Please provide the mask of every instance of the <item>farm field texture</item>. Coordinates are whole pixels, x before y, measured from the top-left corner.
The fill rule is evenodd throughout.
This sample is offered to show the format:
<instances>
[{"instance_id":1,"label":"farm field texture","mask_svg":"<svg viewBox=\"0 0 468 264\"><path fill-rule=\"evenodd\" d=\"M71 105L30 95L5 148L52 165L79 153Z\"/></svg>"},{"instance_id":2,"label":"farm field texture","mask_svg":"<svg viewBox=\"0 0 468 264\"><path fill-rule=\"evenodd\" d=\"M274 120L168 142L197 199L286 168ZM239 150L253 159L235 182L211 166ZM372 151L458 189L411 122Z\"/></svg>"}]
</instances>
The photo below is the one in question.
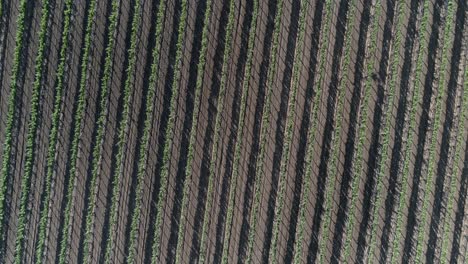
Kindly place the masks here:
<instances>
[{"instance_id":1,"label":"farm field texture","mask_svg":"<svg viewBox=\"0 0 468 264\"><path fill-rule=\"evenodd\" d=\"M468 2L464 0L28 0L0 0L0 263L406 263L468 263Z\"/></svg>"}]
</instances>

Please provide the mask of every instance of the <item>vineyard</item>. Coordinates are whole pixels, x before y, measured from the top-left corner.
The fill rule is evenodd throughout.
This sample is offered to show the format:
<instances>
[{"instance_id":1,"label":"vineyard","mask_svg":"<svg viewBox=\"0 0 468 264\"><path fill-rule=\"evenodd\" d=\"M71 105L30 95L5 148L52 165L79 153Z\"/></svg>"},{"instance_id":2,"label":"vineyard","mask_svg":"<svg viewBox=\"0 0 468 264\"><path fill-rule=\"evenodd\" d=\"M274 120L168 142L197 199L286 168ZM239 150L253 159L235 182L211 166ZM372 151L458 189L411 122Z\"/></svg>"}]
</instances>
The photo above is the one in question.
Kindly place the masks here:
<instances>
[{"instance_id":1,"label":"vineyard","mask_svg":"<svg viewBox=\"0 0 468 264\"><path fill-rule=\"evenodd\" d=\"M468 2L464 0L43 0L0 0L0 263L373 263L468 263Z\"/></svg>"}]
</instances>

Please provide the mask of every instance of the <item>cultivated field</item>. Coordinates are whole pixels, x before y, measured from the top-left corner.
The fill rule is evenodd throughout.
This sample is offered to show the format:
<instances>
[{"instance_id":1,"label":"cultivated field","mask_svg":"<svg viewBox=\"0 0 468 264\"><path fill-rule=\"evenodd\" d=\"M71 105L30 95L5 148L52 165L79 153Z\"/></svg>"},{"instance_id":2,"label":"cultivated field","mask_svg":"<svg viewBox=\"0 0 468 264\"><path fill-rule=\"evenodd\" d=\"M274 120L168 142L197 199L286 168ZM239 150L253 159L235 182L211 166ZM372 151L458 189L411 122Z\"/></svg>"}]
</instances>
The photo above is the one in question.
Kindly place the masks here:
<instances>
[{"instance_id":1,"label":"cultivated field","mask_svg":"<svg viewBox=\"0 0 468 264\"><path fill-rule=\"evenodd\" d=\"M468 3L464 0L91 0L0 0L0 263L402 263L467 263L468 257Z\"/></svg>"}]
</instances>

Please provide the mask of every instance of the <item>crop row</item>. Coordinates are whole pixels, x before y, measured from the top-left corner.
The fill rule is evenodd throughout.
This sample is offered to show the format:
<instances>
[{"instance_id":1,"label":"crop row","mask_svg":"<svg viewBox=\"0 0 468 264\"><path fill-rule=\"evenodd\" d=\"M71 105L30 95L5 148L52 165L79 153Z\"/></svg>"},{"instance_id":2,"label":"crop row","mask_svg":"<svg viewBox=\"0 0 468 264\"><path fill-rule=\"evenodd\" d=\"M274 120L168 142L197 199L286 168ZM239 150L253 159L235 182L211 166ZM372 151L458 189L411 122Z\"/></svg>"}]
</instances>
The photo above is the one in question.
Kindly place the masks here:
<instances>
[{"instance_id":1,"label":"crop row","mask_svg":"<svg viewBox=\"0 0 468 264\"><path fill-rule=\"evenodd\" d=\"M172 90L170 98L170 110L168 122L165 133L166 137L166 142L163 151L163 160L160 178L160 188L158 196L157 211L156 215L154 240L152 248L152 263L157 263L159 259L160 247L161 241L162 223L164 211L164 201L167 191L167 183L169 172L169 164L174 135L174 130L176 115L176 107L179 96L179 89L178 85L181 78L181 68L183 48L183 42L185 35L185 30L187 22L188 4L186 0L182 1L182 8L178 28L178 38L176 46L177 50L176 53L174 77L172 84Z\"/></svg>"},{"instance_id":2,"label":"crop row","mask_svg":"<svg viewBox=\"0 0 468 264\"><path fill-rule=\"evenodd\" d=\"M55 95L54 102L51 125L51 129L49 133L49 143L47 155L45 186L44 187L42 196L38 236L38 240L36 248L36 263L43 263L43 259L45 252L45 246L47 238L47 224L49 216L49 203L51 199L53 175L56 162L56 150L58 142L58 138L60 115L62 107L62 97L65 84L65 71L70 40L70 34L72 14L72 0L65 1L64 19L59 57L59 62L56 74L57 78L55 88Z\"/></svg>"},{"instance_id":3,"label":"crop row","mask_svg":"<svg viewBox=\"0 0 468 264\"><path fill-rule=\"evenodd\" d=\"M371 1L369 0L363 2L364 7L361 13L358 31L359 32L357 45L356 58L354 62L353 86L349 108L349 119L345 144L343 167L343 171L341 177L341 183L338 191L339 195L338 207L332 242L333 244L332 261L336 262L341 259L348 259L349 250L349 240L343 241L351 235L353 230L348 228L354 224L353 210L359 184L360 177L356 177L355 172L360 172L362 168L356 169L361 165L359 160L354 159L362 157L362 150L360 143L366 139L366 135L359 134L365 132L365 127L358 126L358 124L363 125L368 119L360 119L366 112L368 108L369 87L364 82L366 71L365 64L370 43L369 28L371 25L375 7ZM372 63L368 63L366 67L370 67Z\"/></svg>"},{"instance_id":4,"label":"crop row","mask_svg":"<svg viewBox=\"0 0 468 264\"><path fill-rule=\"evenodd\" d=\"M16 44L14 52L13 63L11 77L10 92L8 100L8 105L6 127L6 133L3 152L3 159L0 178L0 234L2 238L5 231L5 214L7 186L10 180L11 156L13 141L12 134L15 123L15 116L16 102L19 86L18 82L19 82L21 59L24 45L25 23L27 8L27 0L21 0L20 5L19 14L17 20L17 30L15 40L15 44ZM3 251L4 243L3 241L0 245L0 251Z\"/></svg>"},{"instance_id":5,"label":"crop row","mask_svg":"<svg viewBox=\"0 0 468 264\"><path fill-rule=\"evenodd\" d=\"M207 9L205 13L203 25L201 49L200 56L197 68L197 77L195 91L195 100L194 105L193 118L191 126L189 143L185 173L185 178L182 196L180 220L179 219L178 237L176 249L176 263L182 263L182 247L184 243L184 238L185 230L183 225L186 219L186 213L189 200L189 193L192 182L192 165L194 158L194 156L199 117L199 111L201 103L201 98L207 54L209 33L208 31L210 24L212 14L213 2L210 0L207 3ZM161 195L160 200L163 198Z\"/></svg>"},{"instance_id":6,"label":"crop row","mask_svg":"<svg viewBox=\"0 0 468 264\"><path fill-rule=\"evenodd\" d=\"M326 57L328 56L329 40L324 33L329 32L331 24L332 14L332 2L328 0L325 3L325 23L323 28L318 29L318 45L317 50L320 51L319 65L318 70L319 76L317 80L315 80L315 72L309 72L309 80L307 89L314 89L314 97L313 106L311 114L312 125L309 129L307 137L308 143L305 165L306 170L303 189L303 194L300 199L299 206L299 226L296 231L297 240L295 244L294 257L294 263L300 263L302 260L302 255L306 221L306 209L311 191L313 159L313 143L316 136L318 123L318 112L321 100L323 98L322 87L326 73L325 69L326 61ZM322 20L322 15L318 16L315 12L314 22L317 20Z\"/></svg>"},{"instance_id":7,"label":"crop row","mask_svg":"<svg viewBox=\"0 0 468 264\"><path fill-rule=\"evenodd\" d=\"M120 183L122 176L124 153L126 150L126 145L130 114L131 92L131 84L132 74L135 68L137 39L141 17L140 11L141 5L140 1L136 0L133 7L134 12L132 20L130 46L127 52L129 60L126 70L126 77L122 94L123 101L122 118L118 126L118 132L116 162L116 167L111 176L110 180L112 187L111 193L110 218L108 228L110 234L105 242L104 255L104 262L108 263L112 262L112 254L115 246L113 233L117 222L118 205L120 204L117 200L120 196ZM98 128L95 147L93 151L93 162L91 184L90 183L91 196L88 205L86 220L86 235L84 247L84 259L88 261L90 252L93 248L92 243L95 209L95 201L98 189L96 185L97 178L99 174L100 167L106 128L109 100L108 95L111 82L112 60L112 56L115 45L115 41L118 24L121 1L117 0L112 2L111 6L112 10L109 19L110 28L108 32L108 43L106 49L106 57L104 67L104 75L101 82L105 91L101 91L101 113L98 120Z\"/></svg>"},{"instance_id":8,"label":"crop row","mask_svg":"<svg viewBox=\"0 0 468 264\"><path fill-rule=\"evenodd\" d=\"M7 32L9 21L8 5L8 1L6 2L2 0L0 0L0 63L0 79L3 79L3 68L5 64L5 57Z\"/></svg>"},{"instance_id":9,"label":"crop row","mask_svg":"<svg viewBox=\"0 0 468 264\"><path fill-rule=\"evenodd\" d=\"M15 263L21 263L23 258L24 250L24 244L26 229L26 217L31 185L31 179L33 172L33 166L35 153L35 144L38 126L40 109L39 100L43 83L42 83L45 65L45 61L47 44L47 37L50 9L50 4L49 0L47 0L43 3L42 10L42 15L40 23L39 42L39 46L35 66L35 76L33 84L33 88L31 102L30 117L28 125L27 138L25 156L25 163L24 174L21 180L21 191L20 206L19 210L17 232L15 246Z\"/></svg>"},{"instance_id":10,"label":"crop row","mask_svg":"<svg viewBox=\"0 0 468 264\"><path fill-rule=\"evenodd\" d=\"M225 48L223 56L223 65L222 67L220 89L218 96L217 110L214 133L214 136L210 163L208 188L206 202L204 211L202 232L201 237L201 247L199 255L199 263L205 263L207 247L206 243L209 224L211 219L210 216L213 198L213 193L215 178L216 177L215 173L217 161L216 155L221 141L220 133L223 111L224 113L224 105L226 90L229 67L230 63L229 63L232 51L232 44L234 32L235 15L235 1L230 0L229 15L225 44Z\"/></svg>"},{"instance_id":11,"label":"crop row","mask_svg":"<svg viewBox=\"0 0 468 264\"><path fill-rule=\"evenodd\" d=\"M246 181L239 187L243 189L243 199L241 217L242 222L239 235L242 239L235 242L240 242L248 237L249 228L250 228L249 222L251 213L253 190L255 183L256 160L259 150L259 142L264 102L265 104L265 95L266 85L271 56L271 50L273 42L273 37L275 29L275 24L278 4L276 0L271 0L268 4L268 11L262 49L262 59L259 66L258 78L258 82L252 83L252 85L258 85L255 101L253 125L252 138L252 144L249 145L250 149L248 158ZM239 260L244 260L245 258L248 243L236 243L237 247L237 255ZM236 159L233 168L233 177L237 179L242 174L239 174L240 159ZM227 234L226 240L230 242L231 236L231 229ZM229 225L227 229L232 228L232 220L228 219ZM237 144L236 148L242 148L242 145ZM223 261L227 260L227 256L223 256ZM232 193L229 195L236 195ZM226 245L229 247L229 243Z\"/></svg>"},{"instance_id":12,"label":"crop row","mask_svg":"<svg viewBox=\"0 0 468 264\"><path fill-rule=\"evenodd\" d=\"M267 136L270 125L271 99L273 91L274 81L274 77L276 76L278 51L279 45L279 40L281 25L281 20L283 12L283 1L277 1L277 13L274 24L273 45L271 55L271 61L267 77L267 84L266 86L268 90L266 96L266 104L263 108L263 113L265 113L262 117L261 124L260 147L260 152L256 162L256 173L254 182L255 189L253 205L253 210L251 213L249 224L250 231L248 235L248 240L247 244L248 250L247 259L246 263L251 263L253 260L253 250L256 227L258 220L258 213L260 205L261 190L262 184L260 184L264 174L264 159L266 150Z\"/></svg>"},{"instance_id":13,"label":"crop row","mask_svg":"<svg viewBox=\"0 0 468 264\"><path fill-rule=\"evenodd\" d=\"M244 79L242 83L242 89L241 106L240 117L237 125L238 127L238 133L236 137L236 143L234 153L233 171L231 177L231 187L229 191L229 198L227 206L228 206L224 233L222 259L221 260L223 264L228 263L229 244L231 236L231 231L234 212L236 191L239 175L239 170L242 146L243 145L245 121L247 105L247 100L249 93L249 84L252 77L252 70L254 50L257 26L257 22L259 9L259 0L254 0L253 15L249 36L247 50L249 51L247 57L247 64L245 70L246 77Z\"/></svg>"},{"instance_id":14,"label":"crop row","mask_svg":"<svg viewBox=\"0 0 468 264\"><path fill-rule=\"evenodd\" d=\"M286 131L286 138L282 155L281 156L281 164L279 184L279 196L276 202L273 220L273 234L269 255L269 259L271 263L276 263L278 260L278 240L280 225L282 221L282 212L284 204L284 199L286 186L287 170L289 162L292 141L295 122L297 96L297 92L299 84L299 75L301 71L302 62L301 58L294 64L292 71L293 71L293 89L292 94L289 99L287 114L287 119L288 121ZM299 35L298 40L296 43L294 58L295 59L304 57L302 56L305 37L305 25L306 27L305 19L308 12L309 0L301 1L299 20Z\"/></svg>"},{"instance_id":15,"label":"crop row","mask_svg":"<svg viewBox=\"0 0 468 264\"><path fill-rule=\"evenodd\" d=\"M387 98L382 111L384 116L382 119L383 127L383 131L380 132L382 138L380 150L381 154L379 160L377 168L376 178L375 202L373 208L371 209L372 213L370 228L369 246L367 248L367 259L372 258L376 243L377 240L376 235L379 218L379 212L382 201L382 195L381 190L383 186L383 179L386 173L386 162L389 157L389 149L391 133L391 121L390 110L393 106L393 100L395 96L395 89L397 85L397 80L398 76L397 73L401 58L399 52L400 51L403 37L403 25L404 21L403 17L405 4L397 2L395 8L397 14L396 23L395 21L396 27L393 31L394 38L393 39L390 56L392 59L388 66L389 66L390 83L385 83L385 87L387 91L385 97Z\"/></svg>"},{"instance_id":16,"label":"crop row","mask_svg":"<svg viewBox=\"0 0 468 264\"><path fill-rule=\"evenodd\" d=\"M276 110L277 114L275 119L271 121L276 124L273 136L274 140L274 148L272 152L272 161L271 174L266 174L262 177L267 177L270 187L267 195L268 199L266 202L267 208L266 217L261 220L265 226L265 230L263 233L263 246L261 260L263 262L269 262L271 246L275 236L274 231L275 206L278 200L280 178L281 160L284 147L286 124L287 120L288 108L291 94L294 62L296 51L299 26L299 21L302 1L294 0L291 4L291 11L289 15L289 22L286 29L286 34L282 35L286 40L284 55L284 69L282 70L281 81L278 88L279 95L276 95L279 100L274 104L278 104Z\"/></svg>"},{"instance_id":17,"label":"crop row","mask_svg":"<svg viewBox=\"0 0 468 264\"><path fill-rule=\"evenodd\" d=\"M393 228L395 220L394 208L399 198L402 181L399 180L401 173L401 157L403 154L402 149L407 138L403 136L407 133L408 127L405 121L409 113L410 107L407 107L410 101L412 89L411 90L410 79L415 76L410 73L414 72L414 67L412 68L412 62L416 60L417 52L414 51L417 44L416 34L423 11L420 7L420 2L416 1L412 1L410 11L406 37L404 46L405 46L404 58L401 71L400 90L400 94L395 122L395 136L393 144L390 168L389 185L387 195L385 202L385 213L384 224L381 237L381 243L380 258L383 262L388 256L389 244L392 240ZM385 162L382 158L379 162L379 173L385 174ZM391 72L393 78L399 79L399 69ZM385 141L389 140L389 135L386 135ZM391 113L390 108L385 111ZM387 148L389 143L385 142ZM382 150L388 152L389 149ZM398 49L394 51L400 52ZM392 81L394 85L396 81Z\"/></svg>"},{"instance_id":18,"label":"crop row","mask_svg":"<svg viewBox=\"0 0 468 264\"><path fill-rule=\"evenodd\" d=\"M409 165L411 150L413 143L416 121L416 112L420 104L421 97L420 99L422 85L421 76L423 72L424 56L422 55L426 52L428 43L427 42L428 37L426 35L429 16L429 1L425 1L422 10L423 14L420 27L422 35L420 37L420 41L417 53L417 59L416 68L414 74L414 82L409 86L413 86L413 95L411 99L411 107L409 110L409 123L407 138L404 161L402 165L402 177L401 181L402 185L402 190L400 194L400 197L396 215L396 220L395 235L392 242L393 251L391 255L391 260L392 262L399 258L400 254L400 250L399 245L402 231L401 228L404 217L403 216L403 210L406 204L407 188L408 190Z\"/></svg>"},{"instance_id":19,"label":"crop row","mask_svg":"<svg viewBox=\"0 0 468 264\"><path fill-rule=\"evenodd\" d=\"M367 126L369 126L368 121L369 100L371 95L372 83L371 74L375 71L374 67L375 63L373 60L367 61L368 57L377 52L377 36L380 28L379 23L381 12L381 5L374 2L372 2L370 7L370 17L368 22L371 26L370 32L366 30L366 47L363 56L363 61L355 63L367 64L366 73L366 79L364 83L364 92L362 100L363 100L359 107L359 115L357 124L359 124L358 134L356 138L358 142L356 153L353 159L352 177L351 204L348 209L349 216L345 224L345 232L343 236L346 240L344 247L344 254L340 259L347 260L350 253L350 244L352 235L352 231L354 227L355 218L354 209L358 194L359 181L364 175L363 171L364 171L363 165L364 159L363 154L365 146ZM375 60L377 56L373 56ZM360 67L358 64L356 68Z\"/></svg>"},{"instance_id":20,"label":"crop row","mask_svg":"<svg viewBox=\"0 0 468 264\"><path fill-rule=\"evenodd\" d=\"M159 4L156 23L155 40L156 44L152 52L153 62L151 66L151 74L149 80L148 93L146 100L145 118L142 138L141 143L142 147L140 148L137 172L137 181L135 206L132 213L130 232L129 253L127 259L127 263L132 263L135 261L136 253L136 246L138 234L138 229L140 221L142 196L144 182L144 178L146 174L147 155L149 147L150 138L150 134L152 126L154 111L154 102L156 95L157 81L159 77L159 70L161 45L162 41L165 9L165 1L161 1ZM135 14L140 14L141 4L138 4L138 8ZM134 18L135 28L140 19Z\"/></svg>"},{"instance_id":21,"label":"crop row","mask_svg":"<svg viewBox=\"0 0 468 264\"><path fill-rule=\"evenodd\" d=\"M86 219L84 238L83 260L90 261L90 250L92 250L92 243L94 235L94 222L95 208L97 192L96 183L99 173L102 156L103 143L106 129L109 100L109 93L111 82L111 73L113 65L113 58L118 20L120 1L114 0L111 4L111 13L109 17L109 26L107 38L107 45L105 49L105 57L103 75L100 85L99 105L98 109L99 115L96 123L97 129L95 141L96 143L92 151L90 190L90 195L86 197L88 206L85 217Z\"/></svg>"},{"instance_id":22,"label":"crop row","mask_svg":"<svg viewBox=\"0 0 468 264\"><path fill-rule=\"evenodd\" d=\"M356 10L356 1L348 2L346 18L346 24L343 30L345 30L344 43L335 43L335 45L344 45L339 48L340 51L335 56L341 57L341 52L344 46L345 50L342 58L340 58L341 63L335 64L335 66L340 64L339 69L336 66L335 70L339 76L333 77L330 84L330 92L334 98L328 98L332 100L333 110L333 126L331 138L331 148L332 154L330 164L327 163L325 176L330 178L326 180L327 184L325 191L326 197L324 207L325 213L323 225L320 222L322 233L319 243L318 254L320 264L326 262L325 258L326 254L326 246L328 240L332 215L333 201L332 197L334 192L334 188L336 180L338 168L338 159L340 154L341 136L343 121L343 114L344 102L346 91L346 86L349 76L349 65L351 61L351 43L355 20ZM336 22L340 25L340 20ZM338 41L339 37L335 39Z\"/></svg>"},{"instance_id":23,"label":"crop row","mask_svg":"<svg viewBox=\"0 0 468 264\"><path fill-rule=\"evenodd\" d=\"M69 178L66 184L67 187L65 201L66 199L66 205L63 222L63 229L61 234L59 250L59 264L63 264L68 262L69 241L71 228L70 222L74 202L73 199L73 194L75 185L78 155L83 116L86 105L87 92L86 91L88 76L89 63L94 25L94 21L96 14L97 0L92 0L89 4L86 20L86 25L84 39L84 45L82 51L81 59L80 76L77 105L73 120L74 120L72 136L72 140L70 152L69 164L71 164L68 172Z\"/></svg>"},{"instance_id":24,"label":"crop row","mask_svg":"<svg viewBox=\"0 0 468 264\"><path fill-rule=\"evenodd\" d=\"M450 67L449 81L446 85L442 80L447 72L443 72L438 84L447 87L448 93L446 101L445 121L443 127L440 155L437 165L437 172L435 180L434 201L432 205L432 213L429 228L430 226L428 245L426 253L426 262L440 261L440 257L443 246L444 224L444 220L449 220L446 218L447 212L447 204L449 204L448 212L452 213L453 204L447 199L452 199L452 185L458 181L454 173L458 174L458 162L453 160L456 159L457 148L463 146L463 143L457 143L457 137L461 136L464 137L464 122L463 113L465 109L463 105L465 101L461 94L466 97L466 94L462 92L465 64L461 59L466 51L462 46L463 37L464 26L457 26L453 32L453 24L465 25L464 20L467 13L463 13L463 5L458 5L455 17L454 7L455 3L451 2L448 5L448 17L445 26L446 28L444 34L445 39L450 38L447 42L444 42L442 64L449 64L448 55L452 50L452 57L450 61L451 66L447 65L444 69ZM454 232L454 239L453 248L459 248L456 244L458 233ZM458 193L467 193L464 190L463 178L462 177L461 186ZM453 43L452 47L447 45ZM462 200L463 195L459 195Z\"/></svg>"},{"instance_id":25,"label":"crop row","mask_svg":"<svg viewBox=\"0 0 468 264\"><path fill-rule=\"evenodd\" d=\"M449 176L451 179L451 183L447 192L449 197L448 199L447 212L449 213L453 211L455 201L455 197L457 188L457 178L460 173L464 173L460 169L459 165L462 158L462 152L466 133L460 133L460 131L457 135L455 147L456 149L453 163L454 167ZM448 258L450 243L451 243L450 238L450 227L451 219L447 218L444 223L442 229L443 234L442 239L442 243L441 256L440 261L448 261L449 257ZM459 120L459 130L461 127L462 131L466 121L468 119L468 92L464 89L462 99L461 112L462 114ZM468 67L466 67L466 63L465 61L464 79L464 83L462 84L464 87L468 87ZM467 53L466 47L462 52L462 56ZM461 200L462 198L463 193L460 191ZM449 4L449 10L453 7ZM451 31L449 29L446 33ZM441 79L442 85L443 83Z\"/></svg>"},{"instance_id":26,"label":"crop row","mask_svg":"<svg viewBox=\"0 0 468 264\"><path fill-rule=\"evenodd\" d=\"M382 183L377 171L377 165L382 154L379 144L381 141L381 135L382 125L385 121L383 117L383 112L385 97L385 83L386 85L389 69L389 59L395 26L394 20L397 2L393 2L387 8L387 13L383 27L382 37L382 47L380 53L380 60L377 67L373 72L367 72L367 78L373 78L376 82L376 95L377 97L375 102L372 120L372 129L370 143L368 150L367 171L365 175L366 179L364 184L362 208L362 219L359 225L359 232L357 242L356 262L360 263L365 263L368 258L367 253L370 245L369 241L370 225L373 220L373 214L376 198L376 193L377 185Z\"/></svg>"},{"instance_id":27,"label":"crop row","mask_svg":"<svg viewBox=\"0 0 468 264\"><path fill-rule=\"evenodd\" d=\"M443 85L444 77L439 79L439 83L434 83L433 88L438 90L435 100L435 114L433 124L430 148L429 149L429 154L427 166L428 167L426 189L423 196L422 214L420 222L423 223L415 228L418 240L416 250L416 261L421 261L423 250L423 242L425 232L420 229L426 221L428 208L429 199L428 194L432 194L433 179L436 167L436 151L438 139L437 135L441 126L442 118L442 101L447 90L445 85ZM453 1L449 1L448 5L449 9L447 12L447 19L441 23L446 25L445 27L439 34L443 36L440 42L443 49L438 48L438 51L442 51L442 53L437 54L439 59L441 54L444 58L442 60L441 67L436 67L443 76L445 76L445 69L448 63L447 52L444 53L448 48L451 42L449 38L451 34L451 26L453 25L451 21L454 15ZM436 64L440 64L440 60Z\"/></svg>"}]
</instances>

